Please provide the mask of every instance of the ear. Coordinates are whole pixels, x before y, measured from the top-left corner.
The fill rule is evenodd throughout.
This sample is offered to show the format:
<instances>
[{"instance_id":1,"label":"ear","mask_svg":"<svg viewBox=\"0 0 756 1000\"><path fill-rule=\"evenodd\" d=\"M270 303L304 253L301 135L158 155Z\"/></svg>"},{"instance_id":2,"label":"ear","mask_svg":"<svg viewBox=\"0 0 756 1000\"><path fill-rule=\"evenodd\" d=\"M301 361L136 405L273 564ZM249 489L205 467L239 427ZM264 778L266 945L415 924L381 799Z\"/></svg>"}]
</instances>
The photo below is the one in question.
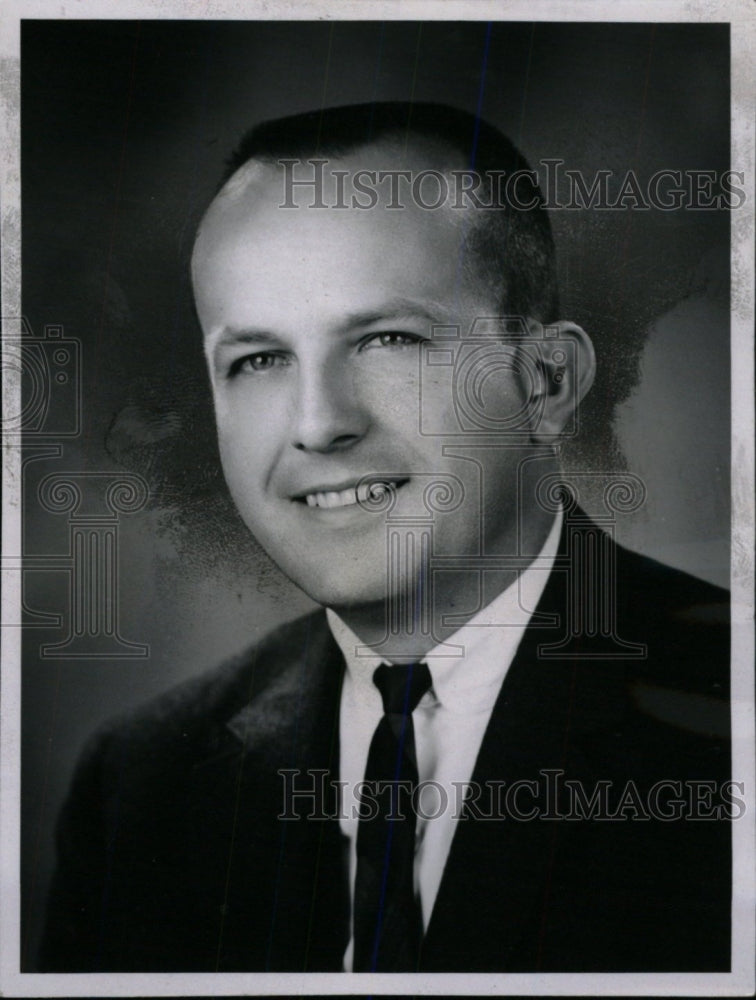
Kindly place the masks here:
<instances>
[{"instance_id":1,"label":"ear","mask_svg":"<svg viewBox=\"0 0 756 1000\"><path fill-rule=\"evenodd\" d=\"M535 386L531 385L533 412L532 442L538 444L556 444L560 435L576 427L579 405L593 384L596 365L594 348L588 335L575 323L564 321L544 326L532 320L528 325L530 337L527 348L530 359L534 361L538 374Z\"/></svg>"}]
</instances>

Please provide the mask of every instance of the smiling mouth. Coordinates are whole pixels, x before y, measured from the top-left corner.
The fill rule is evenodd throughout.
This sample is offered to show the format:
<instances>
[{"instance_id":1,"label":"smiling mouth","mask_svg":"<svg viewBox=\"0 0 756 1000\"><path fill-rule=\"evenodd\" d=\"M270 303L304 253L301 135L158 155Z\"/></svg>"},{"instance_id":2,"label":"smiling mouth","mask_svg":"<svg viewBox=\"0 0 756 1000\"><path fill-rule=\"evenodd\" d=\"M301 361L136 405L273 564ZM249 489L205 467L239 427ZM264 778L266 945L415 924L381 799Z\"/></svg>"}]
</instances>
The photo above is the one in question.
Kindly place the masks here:
<instances>
[{"instance_id":1,"label":"smiling mouth","mask_svg":"<svg viewBox=\"0 0 756 1000\"><path fill-rule=\"evenodd\" d=\"M389 479L375 480L371 482L362 481L356 485L339 490L327 490L308 493L294 498L297 502L305 503L310 507L332 509L369 503L377 500L389 492L395 492L407 482L407 478L393 480Z\"/></svg>"}]
</instances>

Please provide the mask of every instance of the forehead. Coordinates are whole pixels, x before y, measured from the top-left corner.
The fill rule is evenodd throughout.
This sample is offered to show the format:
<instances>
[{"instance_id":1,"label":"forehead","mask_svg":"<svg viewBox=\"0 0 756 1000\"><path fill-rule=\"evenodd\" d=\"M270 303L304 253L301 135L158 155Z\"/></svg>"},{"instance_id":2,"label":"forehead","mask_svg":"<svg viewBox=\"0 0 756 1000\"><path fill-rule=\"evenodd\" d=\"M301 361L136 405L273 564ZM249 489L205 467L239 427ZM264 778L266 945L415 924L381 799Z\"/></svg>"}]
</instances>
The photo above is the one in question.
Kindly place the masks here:
<instances>
[{"instance_id":1,"label":"forehead","mask_svg":"<svg viewBox=\"0 0 756 1000\"><path fill-rule=\"evenodd\" d=\"M237 171L214 200L200 226L193 257L193 272L198 298L221 307L230 294L241 298L241 284L258 300L274 292L314 304L364 296L369 293L444 298L458 293L470 270L465 244L473 210L455 208L448 200L432 209L412 198L412 179L421 172L457 166L448 152L418 147L404 149L397 143L368 146L339 158L327 158L319 173L305 159L297 164L293 177L313 183L291 185L292 166L250 161ZM378 171L392 172L395 177L378 181ZM364 185L370 186L373 194L367 197Z\"/></svg>"},{"instance_id":2,"label":"forehead","mask_svg":"<svg viewBox=\"0 0 756 1000\"><path fill-rule=\"evenodd\" d=\"M250 160L236 171L223 187L209 207L198 234L201 240L221 223L228 227L232 222L246 219L266 223L281 210L280 222L286 216L302 222L301 214L314 214L322 223L324 214L359 215L378 225L387 218L409 215L416 221L423 215L442 217L451 224L463 212L450 208L453 203L452 187L445 183L446 171L461 167L458 155L438 141L415 140L406 145L398 138L360 147L341 157L315 154L272 161Z\"/></svg>"}]
</instances>

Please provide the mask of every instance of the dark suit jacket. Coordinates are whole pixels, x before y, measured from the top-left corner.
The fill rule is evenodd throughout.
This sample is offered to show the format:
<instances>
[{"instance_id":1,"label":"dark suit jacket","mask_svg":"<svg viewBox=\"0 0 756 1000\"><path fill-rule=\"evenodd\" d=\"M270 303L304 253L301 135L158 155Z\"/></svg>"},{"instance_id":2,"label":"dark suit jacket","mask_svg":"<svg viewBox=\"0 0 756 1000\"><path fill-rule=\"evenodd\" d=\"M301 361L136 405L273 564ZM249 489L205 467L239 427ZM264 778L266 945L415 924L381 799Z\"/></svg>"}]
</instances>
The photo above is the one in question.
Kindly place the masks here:
<instances>
[{"instance_id":1,"label":"dark suit jacket","mask_svg":"<svg viewBox=\"0 0 756 1000\"><path fill-rule=\"evenodd\" d=\"M730 825L721 786L730 776L727 688L729 654L726 594L715 588L607 542L617 579L615 635L603 635L583 606L573 558L553 572L498 697L472 777L478 782L537 781L538 819L480 818L482 800L460 819L424 943L421 968L430 971L724 971L730 967ZM40 966L50 971L339 970L348 936L349 907L345 845L336 819L284 820L282 768L318 770L338 777L338 710L343 661L321 612L280 629L260 645L212 673L184 685L135 715L111 725L90 741L59 822L58 857ZM563 818L569 799L547 800L546 784L556 774L579 785L588 799L598 786L606 788L619 817ZM651 788L660 780L682 783L662 786L658 806L672 816L681 789L681 818L644 818ZM646 656L634 659L618 641L646 644ZM525 809L534 802L527 786L517 802ZM323 809L336 813L335 797L328 792Z\"/></svg>"}]
</instances>

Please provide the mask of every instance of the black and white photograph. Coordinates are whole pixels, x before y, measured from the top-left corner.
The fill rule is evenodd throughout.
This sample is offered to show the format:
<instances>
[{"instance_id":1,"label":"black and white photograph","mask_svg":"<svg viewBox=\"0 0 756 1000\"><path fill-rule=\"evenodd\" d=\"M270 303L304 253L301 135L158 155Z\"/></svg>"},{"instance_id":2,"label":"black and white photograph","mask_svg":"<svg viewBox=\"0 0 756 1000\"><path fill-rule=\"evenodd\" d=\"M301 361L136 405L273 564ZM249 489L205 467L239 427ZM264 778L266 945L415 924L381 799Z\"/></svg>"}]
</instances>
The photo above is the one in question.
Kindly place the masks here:
<instances>
[{"instance_id":1,"label":"black and white photograph","mask_svg":"<svg viewBox=\"0 0 756 1000\"><path fill-rule=\"evenodd\" d=\"M749 3L419 3L47 3L10 4L3 25L3 283L2 992L9 996L393 994L594 994L749 995L754 988L753 435L755 12Z\"/></svg>"}]
</instances>

